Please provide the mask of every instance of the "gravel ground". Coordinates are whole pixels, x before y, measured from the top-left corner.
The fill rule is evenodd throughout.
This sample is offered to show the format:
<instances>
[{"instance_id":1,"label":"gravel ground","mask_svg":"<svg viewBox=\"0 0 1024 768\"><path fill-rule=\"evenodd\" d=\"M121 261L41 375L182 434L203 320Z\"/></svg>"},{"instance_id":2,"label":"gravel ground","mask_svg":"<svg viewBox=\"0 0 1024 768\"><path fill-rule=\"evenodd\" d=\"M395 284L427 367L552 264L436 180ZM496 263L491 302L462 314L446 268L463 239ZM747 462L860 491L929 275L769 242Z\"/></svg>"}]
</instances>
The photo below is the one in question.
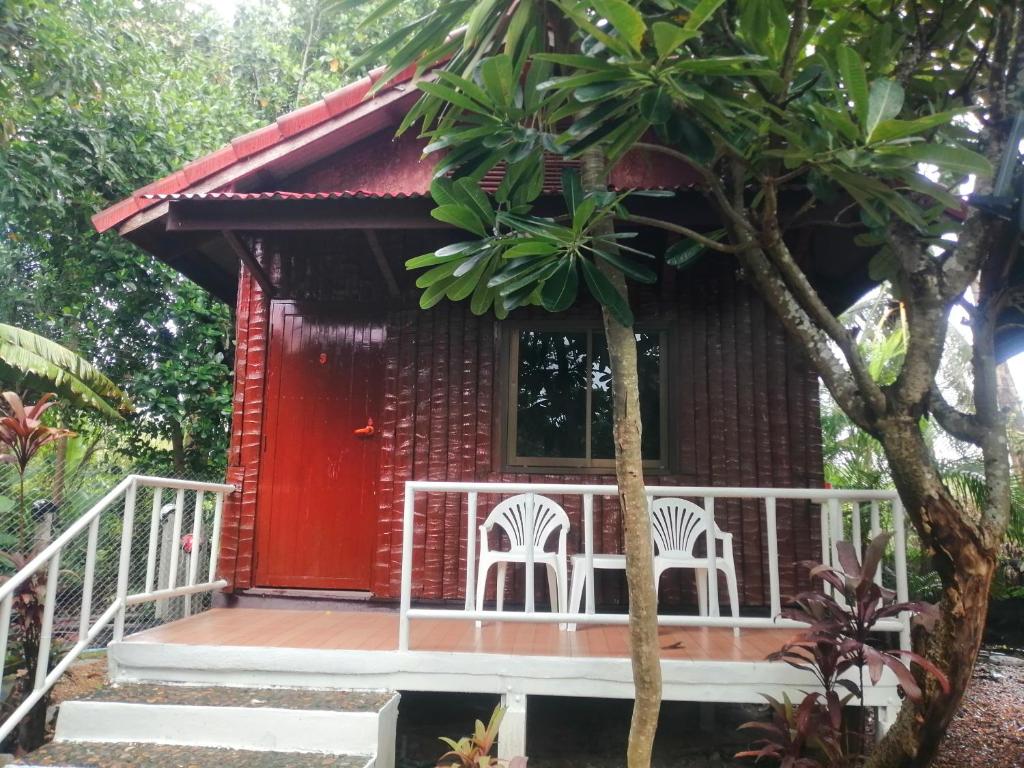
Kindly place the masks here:
<instances>
[{"instance_id":1,"label":"gravel ground","mask_svg":"<svg viewBox=\"0 0 1024 768\"><path fill-rule=\"evenodd\" d=\"M983 651L961 709L949 729L934 768L1024 768L1024 658Z\"/></svg>"},{"instance_id":2,"label":"gravel ground","mask_svg":"<svg viewBox=\"0 0 1024 768\"><path fill-rule=\"evenodd\" d=\"M273 752L264 752L143 744L65 743L50 744L12 764L24 766L56 766L80 768L364 768L368 758Z\"/></svg>"}]
</instances>

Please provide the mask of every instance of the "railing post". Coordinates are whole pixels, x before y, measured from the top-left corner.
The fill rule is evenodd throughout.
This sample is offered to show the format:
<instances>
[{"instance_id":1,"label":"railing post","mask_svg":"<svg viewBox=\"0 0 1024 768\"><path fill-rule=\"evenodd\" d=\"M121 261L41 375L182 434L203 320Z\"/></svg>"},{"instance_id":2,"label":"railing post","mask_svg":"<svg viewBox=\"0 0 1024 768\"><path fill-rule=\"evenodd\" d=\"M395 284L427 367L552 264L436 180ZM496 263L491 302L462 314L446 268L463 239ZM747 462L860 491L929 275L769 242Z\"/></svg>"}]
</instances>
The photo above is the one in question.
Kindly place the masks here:
<instances>
[{"instance_id":1,"label":"railing post","mask_svg":"<svg viewBox=\"0 0 1024 768\"><path fill-rule=\"evenodd\" d=\"M157 544L159 536L160 513L162 498L162 489L158 487L153 487L153 501L150 534L148 544L145 586L145 592L152 592L154 588L154 583L156 568L156 562Z\"/></svg>"},{"instance_id":2,"label":"railing post","mask_svg":"<svg viewBox=\"0 0 1024 768\"><path fill-rule=\"evenodd\" d=\"M780 589L776 500L775 497L765 497L766 522L768 531L768 540L767 545L768 553L770 600L770 609L772 618L778 617L781 612L781 598Z\"/></svg>"},{"instance_id":3,"label":"railing post","mask_svg":"<svg viewBox=\"0 0 1024 768\"><path fill-rule=\"evenodd\" d=\"M902 502L897 496L892 502L894 533L894 563L896 575L896 593L898 602L906 602L908 598L908 584L906 554L906 543L904 513ZM902 612L900 616L903 626L900 632L900 643L903 650L911 650L910 621L910 612Z\"/></svg>"},{"instance_id":4,"label":"railing post","mask_svg":"<svg viewBox=\"0 0 1024 768\"><path fill-rule=\"evenodd\" d=\"M34 691L44 689L49 668L49 658L52 640L54 616L59 575L60 557L62 551L58 550L53 554L48 567L43 616L40 631L36 673L34 683Z\"/></svg>"},{"instance_id":5,"label":"railing post","mask_svg":"<svg viewBox=\"0 0 1024 768\"><path fill-rule=\"evenodd\" d=\"M704 500L706 546L707 550L707 568L708 574L707 583L708 615L717 617L720 613L718 594L717 543L714 504L714 497L706 496Z\"/></svg>"},{"instance_id":6,"label":"railing post","mask_svg":"<svg viewBox=\"0 0 1024 768\"><path fill-rule=\"evenodd\" d=\"M177 580L182 522L184 508L185 488L177 490L170 547L168 579L167 588L172 589L177 586Z\"/></svg>"},{"instance_id":7,"label":"railing post","mask_svg":"<svg viewBox=\"0 0 1024 768\"><path fill-rule=\"evenodd\" d=\"M871 502L870 509L870 537L871 541L881 533L880 512L879 502L876 500ZM877 585L882 586L883 582L882 575L883 569L881 565L876 570L874 580Z\"/></svg>"},{"instance_id":8,"label":"railing post","mask_svg":"<svg viewBox=\"0 0 1024 768\"><path fill-rule=\"evenodd\" d=\"M100 516L96 516L90 524L87 541L87 552L83 584L82 603L80 617L79 640L85 638L89 631L91 623L92 599L94 584L95 564L97 555L98 535Z\"/></svg>"},{"instance_id":9,"label":"railing post","mask_svg":"<svg viewBox=\"0 0 1024 768\"><path fill-rule=\"evenodd\" d=\"M0 604L0 653L4 654L0 658L7 659L6 655L9 638L11 616L13 604L13 593L10 593Z\"/></svg>"},{"instance_id":10,"label":"railing post","mask_svg":"<svg viewBox=\"0 0 1024 768\"><path fill-rule=\"evenodd\" d=\"M202 529L203 504L205 493L198 489L195 493L195 502L191 546L189 554L186 586L194 586L197 578L199 561L200 541ZM184 603L183 610L184 616L190 616L192 605L192 595L183 596Z\"/></svg>"},{"instance_id":11,"label":"railing post","mask_svg":"<svg viewBox=\"0 0 1024 768\"><path fill-rule=\"evenodd\" d=\"M410 630L408 612L411 606L412 569L413 561L413 533L414 491L411 481L407 481L404 496L404 504L402 538L402 559L400 597L400 611L398 647L400 651L409 651Z\"/></svg>"},{"instance_id":12,"label":"railing post","mask_svg":"<svg viewBox=\"0 0 1024 768\"><path fill-rule=\"evenodd\" d=\"M210 543L210 550L208 569L208 581L212 582L215 580L219 559L219 553L224 497L224 492L217 492L215 495L215 501L213 526Z\"/></svg>"},{"instance_id":13,"label":"railing post","mask_svg":"<svg viewBox=\"0 0 1024 768\"><path fill-rule=\"evenodd\" d=\"M832 497L828 502L831 538L830 558L827 562L834 568L841 568L838 553L838 544L843 538L844 532L842 509L838 498ZM842 591L833 588L833 598L841 605L846 605L846 599Z\"/></svg>"},{"instance_id":14,"label":"railing post","mask_svg":"<svg viewBox=\"0 0 1024 768\"><path fill-rule=\"evenodd\" d=\"M476 568L476 529L478 494L474 490L467 494L467 520L468 526L466 540L466 569L465 592L465 610L475 610Z\"/></svg>"},{"instance_id":15,"label":"railing post","mask_svg":"<svg viewBox=\"0 0 1024 768\"><path fill-rule=\"evenodd\" d=\"M851 503L852 525L851 530L852 534L853 543L859 559L863 557L862 526L861 514L862 512L862 503L856 500Z\"/></svg>"},{"instance_id":16,"label":"railing post","mask_svg":"<svg viewBox=\"0 0 1024 768\"><path fill-rule=\"evenodd\" d=\"M130 564L131 546L133 534L134 518L137 490L137 480L133 477L127 488L125 496L121 546L116 593L116 598L118 606L113 629L113 642L119 642L123 639L125 626L126 602Z\"/></svg>"},{"instance_id":17,"label":"railing post","mask_svg":"<svg viewBox=\"0 0 1024 768\"><path fill-rule=\"evenodd\" d=\"M584 541L586 586L585 613L590 614L595 613L594 557L593 544L594 527L593 510L594 496L588 493L583 495L584 533ZM574 580L577 575L573 574Z\"/></svg>"},{"instance_id":18,"label":"railing post","mask_svg":"<svg viewBox=\"0 0 1024 768\"><path fill-rule=\"evenodd\" d=\"M524 609L526 613L535 613L534 564L535 510L536 503L534 493L528 493L525 538L526 547L525 556L525 567L526 571L525 580L525 602Z\"/></svg>"}]
</instances>

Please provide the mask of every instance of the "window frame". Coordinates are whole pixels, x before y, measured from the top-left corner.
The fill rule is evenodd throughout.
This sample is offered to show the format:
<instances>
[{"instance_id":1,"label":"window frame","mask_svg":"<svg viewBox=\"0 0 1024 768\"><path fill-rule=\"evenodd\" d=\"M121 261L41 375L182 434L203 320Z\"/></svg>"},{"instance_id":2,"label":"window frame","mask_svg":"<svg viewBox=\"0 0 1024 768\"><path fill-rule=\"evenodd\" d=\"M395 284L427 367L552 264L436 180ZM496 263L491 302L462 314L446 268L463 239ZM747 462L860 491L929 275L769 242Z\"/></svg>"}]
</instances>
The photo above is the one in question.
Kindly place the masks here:
<instances>
[{"instance_id":1,"label":"window frame","mask_svg":"<svg viewBox=\"0 0 1024 768\"><path fill-rule=\"evenodd\" d=\"M518 385L519 339L523 330L542 333L587 334L587 367L591 371L594 334L605 335L601 323L581 321L567 323L544 319L531 321L525 320L506 323L502 341L503 364L498 371L503 378L499 414L500 422L502 469L508 472L551 472L585 474L610 474L614 472L615 458L577 458L520 456L517 452L518 424ZM658 334L659 352L659 420L660 432L659 459L643 459L643 468L655 474L669 473L671 467L671 444L669 438L673 421L668 394L669 368L671 364L672 335L669 327L661 323L641 323L634 329L634 333ZM587 386L586 405L585 445L588 453L592 452L592 386Z\"/></svg>"}]
</instances>

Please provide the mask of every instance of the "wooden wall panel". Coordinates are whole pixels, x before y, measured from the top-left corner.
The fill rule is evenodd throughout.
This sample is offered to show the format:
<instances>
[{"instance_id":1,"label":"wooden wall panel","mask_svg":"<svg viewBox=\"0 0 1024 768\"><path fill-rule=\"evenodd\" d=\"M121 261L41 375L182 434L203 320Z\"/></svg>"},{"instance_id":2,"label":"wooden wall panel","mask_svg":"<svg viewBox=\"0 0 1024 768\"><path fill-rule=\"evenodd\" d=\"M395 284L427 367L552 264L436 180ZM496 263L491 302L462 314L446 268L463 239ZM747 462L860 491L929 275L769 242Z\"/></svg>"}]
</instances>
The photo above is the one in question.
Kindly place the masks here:
<instances>
[{"instance_id":1,"label":"wooden wall panel","mask_svg":"<svg viewBox=\"0 0 1024 768\"><path fill-rule=\"evenodd\" d=\"M669 391L672 402L672 473L650 476L651 483L814 487L822 485L820 430L817 407L817 379L787 341L779 324L747 286L738 283L732 270L711 264L678 276L655 295L640 296L638 316L671 328ZM497 368L503 336L499 322L471 315L465 305L442 305L425 312L415 308L407 274L397 274L406 292L402 301L389 300L385 351L385 390L379 419L380 461L373 592L383 598L399 597L404 486L408 479L613 483L613 475L504 472L495 443L502 432L496 423L505 378ZM244 489L227 500L221 572L239 589L251 585L256 482L258 477L268 316L258 285L243 271L239 295L236 379L229 474ZM466 545L465 498L452 494L417 498L414 522L414 581L417 599L452 600L464 597ZM766 542L761 505L724 500L716 511L721 525L733 532L742 596L747 605L767 605ZM801 586L804 571L795 563L814 556L818 546L816 516L810 505L778 503L782 585L785 591ZM274 253L270 269L274 277L311 300L349 300L349 289L335 287L322 296L302 282L317 274L324 285L337 283L290 254L287 258ZM616 499L595 499L595 548L599 551L622 551L621 519ZM340 281L369 286L368 261L334 259L328 266ZM694 603L693 575L676 573L666 577L662 593L668 602ZM625 600L624 578L617 573L599 574L598 585L602 601L619 604ZM582 551L582 503L573 497L564 503L572 524L569 551ZM499 498L480 495L478 524ZM510 596L522 597L520 568L508 587ZM423 249L423 243L393 243L391 247L409 253ZM538 599L546 601L546 582L538 575ZM578 312L596 320L594 308Z\"/></svg>"},{"instance_id":2,"label":"wooden wall panel","mask_svg":"<svg viewBox=\"0 0 1024 768\"><path fill-rule=\"evenodd\" d=\"M675 305L662 306L662 317L672 316L672 348L676 350L669 387L675 413L674 472L650 477L652 483L679 484L817 486L822 480L815 377L787 344L782 330L750 290L724 272L680 285ZM380 522L377 592L381 597L398 597L403 480L411 478L536 482L615 482L611 475L504 472L493 438L495 410L503 395L495 364L502 340L492 320L473 317L464 306L441 306L430 311L402 310L390 316L387 358L390 374L382 433L384 466L380 491ZM419 599L452 600L464 597L466 538L464 497L440 494L416 498L414 592ZM755 605L767 604L766 543L761 505L724 500L716 511L723 527L733 532L744 603ZM817 529L809 505L779 505L779 527L784 589L798 587L796 561L814 556ZM615 499L595 500L595 547L600 551L622 551L621 516ZM691 574L667 576L662 592L667 600L689 602L695 600ZM580 501L570 497L564 504L571 521L570 552L582 551L582 511ZM619 574L600 574L601 599L612 603L624 600L624 586ZM498 498L480 496L480 521ZM522 595L519 573L508 586L509 598ZM546 584L538 575L538 600L546 600ZM487 597L494 597L492 578Z\"/></svg>"}]
</instances>

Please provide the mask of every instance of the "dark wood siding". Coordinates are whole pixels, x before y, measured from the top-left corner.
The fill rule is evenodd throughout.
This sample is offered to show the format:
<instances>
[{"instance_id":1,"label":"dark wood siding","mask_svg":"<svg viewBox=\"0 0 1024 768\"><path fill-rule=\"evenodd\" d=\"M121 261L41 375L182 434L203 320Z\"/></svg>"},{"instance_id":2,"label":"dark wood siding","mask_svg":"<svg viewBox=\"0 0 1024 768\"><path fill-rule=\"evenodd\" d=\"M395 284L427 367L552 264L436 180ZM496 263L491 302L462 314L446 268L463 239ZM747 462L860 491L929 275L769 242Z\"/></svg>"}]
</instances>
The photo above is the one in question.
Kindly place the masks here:
<instances>
[{"instance_id":1,"label":"dark wood siding","mask_svg":"<svg viewBox=\"0 0 1024 768\"><path fill-rule=\"evenodd\" d=\"M634 296L639 320L656 321L671 328L669 382L672 471L648 478L652 484L744 486L821 487L822 477L817 380L770 313L726 263L711 262L667 281L655 293ZM270 258L276 278L295 298L336 300L353 296L389 303L384 354L384 398L379 420L380 460L373 593L384 598L399 596L404 481L414 478L493 481L614 482L608 475L545 474L504 471L499 450L503 334L500 322L471 315L465 305L441 305L427 312L414 308L414 290L398 298L370 294L381 284L371 259L338 258L347 248L333 240L334 259L311 265L308 247L300 266L289 246ZM254 283L243 275L238 314L239 347L230 473L245 480L242 499L229 502L221 570L241 589L251 584L254 503L250 499L258 472L263 369L266 345L266 307ZM453 599L463 596L465 579L465 500L453 494L418 498L414 525L416 598ZM743 603L754 606L767 604L767 549L761 507L755 502L723 501L715 511L720 525L733 533ZM800 587L799 561L816 557L818 529L816 511L808 504L779 502L779 546L783 592ZM621 551L622 535L618 503L611 499L595 502L595 549L608 552ZM666 600L693 602L692 575L668 575L662 591ZM582 551L582 508L577 498L564 501L571 520L570 552ZM620 574L599 574L600 597L608 603L622 602L624 589ZM388 248L406 257L426 249L421 237L397 234ZM480 518L497 499L480 496ZM577 312L597 322L597 310L584 308ZM396 259L396 271L404 288L410 284ZM521 595L521 585L512 580L509 593ZM317 276L312 284L298 275Z\"/></svg>"}]
</instances>

